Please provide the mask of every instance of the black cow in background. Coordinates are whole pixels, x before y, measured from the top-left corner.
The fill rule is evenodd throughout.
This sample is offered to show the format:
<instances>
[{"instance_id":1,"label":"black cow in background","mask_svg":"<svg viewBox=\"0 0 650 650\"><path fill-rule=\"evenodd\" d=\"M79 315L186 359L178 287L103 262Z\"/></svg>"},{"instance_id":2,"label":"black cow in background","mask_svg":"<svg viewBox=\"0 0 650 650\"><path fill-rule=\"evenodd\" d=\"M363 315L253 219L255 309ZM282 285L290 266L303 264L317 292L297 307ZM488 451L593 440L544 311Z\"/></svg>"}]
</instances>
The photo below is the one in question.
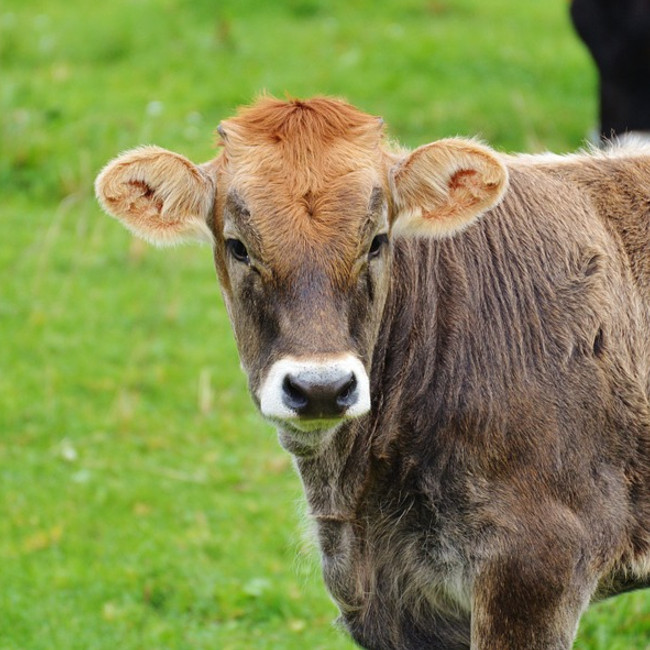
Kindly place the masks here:
<instances>
[{"instance_id":1,"label":"black cow in background","mask_svg":"<svg viewBox=\"0 0 650 650\"><path fill-rule=\"evenodd\" d=\"M650 132L650 0L573 0L571 7L571 16L576 30L591 52L599 71L600 115L600 139L605 140L631 132Z\"/></svg>"}]
</instances>

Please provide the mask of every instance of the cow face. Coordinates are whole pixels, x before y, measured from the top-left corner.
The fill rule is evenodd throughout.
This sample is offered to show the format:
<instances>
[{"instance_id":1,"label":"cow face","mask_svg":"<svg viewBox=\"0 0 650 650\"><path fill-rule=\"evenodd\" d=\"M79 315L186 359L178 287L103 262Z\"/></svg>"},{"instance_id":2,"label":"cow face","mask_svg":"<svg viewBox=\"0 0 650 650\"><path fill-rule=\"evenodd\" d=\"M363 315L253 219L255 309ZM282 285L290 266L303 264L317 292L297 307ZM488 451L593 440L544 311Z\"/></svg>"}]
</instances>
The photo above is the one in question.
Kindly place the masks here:
<instances>
[{"instance_id":1,"label":"cow face","mask_svg":"<svg viewBox=\"0 0 650 650\"><path fill-rule=\"evenodd\" d=\"M129 152L110 164L97 179L97 193L105 208L137 234L161 245L187 238L200 238L212 241L218 276L252 395L262 414L278 426L284 447L297 454L314 453L324 445L342 422L367 415L371 407L370 365L391 280L392 239L402 233L438 237L463 228L502 197L507 178L504 167L490 150L468 141L452 140L431 144L404 155L389 152L382 145L382 122L339 101L281 102L267 98L220 126L222 152L214 161L199 167L179 155L152 147Z\"/></svg>"}]
</instances>

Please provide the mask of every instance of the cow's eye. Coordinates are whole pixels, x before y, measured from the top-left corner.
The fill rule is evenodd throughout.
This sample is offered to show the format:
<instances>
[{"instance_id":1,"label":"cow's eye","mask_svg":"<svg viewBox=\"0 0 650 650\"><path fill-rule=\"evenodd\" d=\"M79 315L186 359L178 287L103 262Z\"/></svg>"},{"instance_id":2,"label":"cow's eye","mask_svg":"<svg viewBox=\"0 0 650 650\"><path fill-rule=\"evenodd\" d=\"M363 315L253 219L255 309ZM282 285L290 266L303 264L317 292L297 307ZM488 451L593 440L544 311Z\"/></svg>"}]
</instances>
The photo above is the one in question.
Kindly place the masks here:
<instances>
[{"instance_id":1,"label":"cow's eye","mask_svg":"<svg viewBox=\"0 0 650 650\"><path fill-rule=\"evenodd\" d=\"M243 243L239 240L232 238L226 240L226 247L229 253L238 261L246 264L250 263L249 255L247 250Z\"/></svg>"},{"instance_id":2,"label":"cow's eye","mask_svg":"<svg viewBox=\"0 0 650 650\"><path fill-rule=\"evenodd\" d=\"M373 259L379 256L382 248L388 241L388 235L384 233L375 236L372 241L368 254L369 259Z\"/></svg>"}]
</instances>

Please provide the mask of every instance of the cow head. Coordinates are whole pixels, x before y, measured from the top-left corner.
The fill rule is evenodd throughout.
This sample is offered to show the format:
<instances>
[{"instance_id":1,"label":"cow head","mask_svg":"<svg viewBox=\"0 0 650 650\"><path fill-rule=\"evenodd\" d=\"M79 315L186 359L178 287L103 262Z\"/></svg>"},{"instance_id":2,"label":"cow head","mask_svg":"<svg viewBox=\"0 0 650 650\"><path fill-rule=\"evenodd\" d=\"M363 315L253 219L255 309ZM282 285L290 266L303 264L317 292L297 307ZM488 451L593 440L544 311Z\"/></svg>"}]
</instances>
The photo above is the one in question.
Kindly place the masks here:
<instances>
[{"instance_id":1,"label":"cow head","mask_svg":"<svg viewBox=\"0 0 650 650\"><path fill-rule=\"evenodd\" d=\"M136 234L160 246L200 238L213 243L216 268L253 398L264 416L278 426L283 446L300 455L320 450L341 422L366 415L371 407L369 371L384 306L390 286L393 238L406 235L441 237L462 229L500 200L507 184L506 169L492 151L474 142L455 139L436 142L407 153L392 152L383 145L383 122L339 101L324 99L282 102L267 97L219 126L221 154L211 162L197 166L180 155L152 146L128 152L107 165L95 183L102 206Z\"/></svg>"}]
</instances>

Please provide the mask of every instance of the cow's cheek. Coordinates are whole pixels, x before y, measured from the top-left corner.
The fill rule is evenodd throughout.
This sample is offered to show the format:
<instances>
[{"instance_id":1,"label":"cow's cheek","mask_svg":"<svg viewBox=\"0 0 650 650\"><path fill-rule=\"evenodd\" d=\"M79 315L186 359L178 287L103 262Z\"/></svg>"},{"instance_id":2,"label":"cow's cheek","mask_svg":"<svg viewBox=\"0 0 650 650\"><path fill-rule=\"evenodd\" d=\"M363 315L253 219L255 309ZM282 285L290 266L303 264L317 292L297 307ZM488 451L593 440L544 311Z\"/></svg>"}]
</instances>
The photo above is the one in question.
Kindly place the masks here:
<instances>
[{"instance_id":1,"label":"cow's cheek","mask_svg":"<svg viewBox=\"0 0 650 650\"><path fill-rule=\"evenodd\" d=\"M383 310L387 295L388 281L387 275L388 269L382 264L372 264L360 276L356 284L355 290L349 304L349 326L351 338L355 343L358 353L364 364L368 368L377 338Z\"/></svg>"},{"instance_id":2,"label":"cow's cheek","mask_svg":"<svg viewBox=\"0 0 650 650\"><path fill-rule=\"evenodd\" d=\"M274 351L279 334L278 322L273 309L273 302L267 295L259 277L254 272L250 272L233 284L233 293L229 313L235 336L242 366L248 376L251 393L255 394L265 370L273 361Z\"/></svg>"}]
</instances>

